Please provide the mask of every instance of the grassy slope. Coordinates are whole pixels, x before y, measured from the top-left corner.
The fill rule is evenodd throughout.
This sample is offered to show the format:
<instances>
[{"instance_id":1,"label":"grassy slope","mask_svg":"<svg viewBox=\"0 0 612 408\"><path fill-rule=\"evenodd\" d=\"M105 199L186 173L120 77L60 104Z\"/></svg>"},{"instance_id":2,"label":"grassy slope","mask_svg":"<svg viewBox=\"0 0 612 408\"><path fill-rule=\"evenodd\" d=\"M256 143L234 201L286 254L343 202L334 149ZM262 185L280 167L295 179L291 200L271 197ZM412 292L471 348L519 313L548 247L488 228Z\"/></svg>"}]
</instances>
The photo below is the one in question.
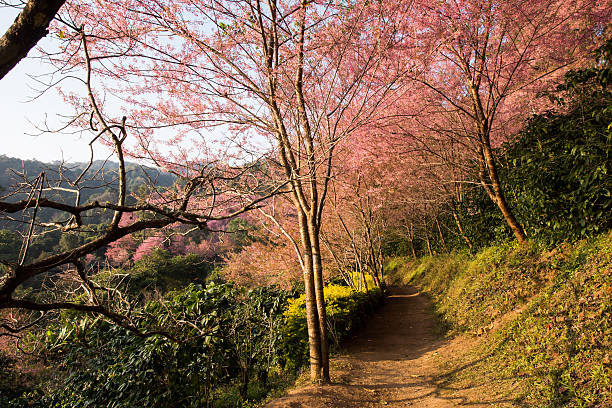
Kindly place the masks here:
<instances>
[{"instance_id":1,"label":"grassy slope","mask_svg":"<svg viewBox=\"0 0 612 408\"><path fill-rule=\"evenodd\" d=\"M612 233L607 233L595 238L561 246L551 251L544 250L534 245L518 249L513 243L486 248L475 255L456 253L423 258L417 261L396 258L389 261L387 274L398 282L414 284L429 293L435 304L442 323L453 334L468 333L484 335L485 339L473 353L479 362L469 368L470 376L487 381L513 379L507 393L510 398L530 406L553 407L557 406L594 407L612 406Z\"/></svg>"}]
</instances>

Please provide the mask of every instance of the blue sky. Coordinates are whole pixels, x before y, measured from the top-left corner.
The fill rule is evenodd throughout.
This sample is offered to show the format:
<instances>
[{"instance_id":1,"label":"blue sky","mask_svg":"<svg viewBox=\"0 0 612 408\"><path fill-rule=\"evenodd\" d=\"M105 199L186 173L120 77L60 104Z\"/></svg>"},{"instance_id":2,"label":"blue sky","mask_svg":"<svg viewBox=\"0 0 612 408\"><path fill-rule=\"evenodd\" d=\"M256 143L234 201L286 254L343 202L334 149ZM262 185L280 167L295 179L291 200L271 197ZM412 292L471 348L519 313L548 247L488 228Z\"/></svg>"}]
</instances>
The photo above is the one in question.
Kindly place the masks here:
<instances>
[{"instance_id":1,"label":"blue sky","mask_svg":"<svg viewBox=\"0 0 612 408\"><path fill-rule=\"evenodd\" d=\"M35 100L29 101L39 93L35 89L38 83L27 75L35 75L44 73L48 71L38 60L27 58L22 61L0 81L0 155L28 159L37 159L47 162L64 158L67 161L86 161L89 157L89 149L85 140L81 140L78 136L70 135L46 134L38 136L28 136L39 133L34 125L41 126L45 121L51 126L56 126L60 123L58 114L71 112L69 108L55 91L48 92ZM0 8L0 31L2 35L18 15L18 10L4 8ZM44 47L53 46L51 41L43 39L40 44ZM35 50L29 53L34 54Z\"/></svg>"},{"instance_id":2,"label":"blue sky","mask_svg":"<svg viewBox=\"0 0 612 408\"><path fill-rule=\"evenodd\" d=\"M0 155L25 159L35 159L47 162L62 160L69 162L83 162L88 160L90 155L88 144L89 140L81 139L78 135L50 134L41 134L37 128L46 124L49 128L59 128L63 120L57 115L69 115L72 110L53 89L41 95L37 90L41 88L36 80L28 76L48 73L52 70L35 58L28 57L22 61L0 81L0 151ZM19 10L0 7L0 36L4 33L17 16ZM257 152L270 151L269 142L263 138L255 136L250 138L248 147ZM214 130L209 130L211 147L215 147L214 139L222 138L227 130L222 127ZM55 43L52 39L44 38L37 44L47 51L54 51ZM106 148L98 145L95 159L106 159L111 151ZM159 130L156 135L161 140L172 135L173 130ZM74 87L77 83L63 82L62 86ZM36 51L32 50L29 55L36 55Z\"/></svg>"}]
</instances>

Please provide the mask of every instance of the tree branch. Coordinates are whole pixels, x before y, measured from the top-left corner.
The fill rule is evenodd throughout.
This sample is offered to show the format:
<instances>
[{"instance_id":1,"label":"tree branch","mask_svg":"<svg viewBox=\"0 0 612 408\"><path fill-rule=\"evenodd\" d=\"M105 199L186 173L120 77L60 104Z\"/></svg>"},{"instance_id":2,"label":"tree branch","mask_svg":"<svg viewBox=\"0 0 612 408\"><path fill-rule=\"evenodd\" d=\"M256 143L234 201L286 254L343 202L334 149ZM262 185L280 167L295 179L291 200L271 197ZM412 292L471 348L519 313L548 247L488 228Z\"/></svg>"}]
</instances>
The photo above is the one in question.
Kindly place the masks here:
<instances>
[{"instance_id":1,"label":"tree branch","mask_svg":"<svg viewBox=\"0 0 612 408\"><path fill-rule=\"evenodd\" d=\"M0 80L25 57L30 50L36 45L39 40L48 34L48 26L66 0L29 0L24 8L10 27L0 39Z\"/></svg>"}]
</instances>

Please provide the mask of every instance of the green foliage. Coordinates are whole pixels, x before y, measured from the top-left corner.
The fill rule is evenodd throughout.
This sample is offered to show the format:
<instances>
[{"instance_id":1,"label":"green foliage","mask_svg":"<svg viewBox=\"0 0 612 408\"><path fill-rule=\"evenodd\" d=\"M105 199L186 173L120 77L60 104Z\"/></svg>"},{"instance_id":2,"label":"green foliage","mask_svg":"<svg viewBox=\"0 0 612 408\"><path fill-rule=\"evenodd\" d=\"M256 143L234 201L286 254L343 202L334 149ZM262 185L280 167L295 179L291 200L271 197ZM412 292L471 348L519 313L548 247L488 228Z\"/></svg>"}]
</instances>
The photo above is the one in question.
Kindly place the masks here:
<instances>
[{"instance_id":1,"label":"green foliage","mask_svg":"<svg viewBox=\"0 0 612 408\"><path fill-rule=\"evenodd\" d=\"M329 332L332 343L337 346L350 334L356 329L362 326L366 317L383 299L382 290L373 287L367 293L362 291L354 291L347 286L333 285L327 285L324 289ZM291 300L285 313L286 321L282 331L283 335L283 342L282 347L286 368L294 371L307 364L309 355L305 294Z\"/></svg>"},{"instance_id":2,"label":"green foliage","mask_svg":"<svg viewBox=\"0 0 612 408\"><path fill-rule=\"evenodd\" d=\"M612 38L596 53L596 63L590 68L567 72L564 82L549 97L560 109L532 117L513 143L497 149L499 173L508 203L530 237L549 244L553 244L568 239L574 240L592 236L612 228L612 93L608 88L612 74L610 67L612 52ZM481 187L468 190L459 209L461 217L465 221L464 230L476 246L481 248L512 236L499 211Z\"/></svg>"},{"instance_id":3,"label":"green foliage","mask_svg":"<svg viewBox=\"0 0 612 408\"><path fill-rule=\"evenodd\" d=\"M406 256L410 254L410 248L409 243L405 237L395 231L390 231L383 237L382 246L382 250L383 256L389 257L392 256Z\"/></svg>"},{"instance_id":4,"label":"green foliage","mask_svg":"<svg viewBox=\"0 0 612 408\"><path fill-rule=\"evenodd\" d=\"M220 407L249 406L250 402L264 398L274 386L291 377L284 367L295 371L307 363L308 339L303 295L292 299L293 293L274 287L260 287L248 291L227 283L210 282L206 287L192 284L181 290L175 290L132 311L132 321L143 331L163 331L167 335L139 336L128 330L103 320L65 311L56 322L48 326L43 339L46 346L44 358L59 369L58 375L32 393L18 397L17 389L5 405L10 407L25 406L57 408L102 407L192 407L211 406ZM382 292L377 288L367 292L355 292L344 286L330 285L325 288L331 340L336 345L363 322L366 316L382 299Z\"/></svg>"},{"instance_id":5,"label":"green foliage","mask_svg":"<svg viewBox=\"0 0 612 408\"><path fill-rule=\"evenodd\" d=\"M376 286L374 279L371 274L367 273L362 274L356 271L348 271L347 275L350 276L350 280L354 288L358 290L363 290L366 286L369 290L375 288Z\"/></svg>"},{"instance_id":6,"label":"green foliage","mask_svg":"<svg viewBox=\"0 0 612 408\"><path fill-rule=\"evenodd\" d=\"M21 245L21 241L18 235L10 230L0 229L0 260L11 262L15 262L17 261ZM5 265L0 265L0 277L5 273L6 269Z\"/></svg>"},{"instance_id":7,"label":"green foliage","mask_svg":"<svg viewBox=\"0 0 612 408\"><path fill-rule=\"evenodd\" d=\"M455 253L423 258L404 267L396 265L389 272L403 274L398 280L409 281L425 290L432 297L443 324L452 331L483 335L492 330L494 320L502 327L488 338L480 351L487 364L473 367L474 376L490 375L511 376L522 382L516 397L526 400L530 406L552 407L557 406L583 407L590 406L608 406L612 401L612 379L610 375L612 342L612 273L612 234L608 233L572 244L563 244L551 251L532 243L524 247L509 243L484 248L474 255ZM510 319L498 319L510 311L518 311ZM496 368L487 370L487 366Z\"/></svg>"},{"instance_id":8,"label":"green foliage","mask_svg":"<svg viewBox=\"0 0 612 408\"><path fill-rule=\"evenodd\" d=\"M7 354L2 350L0 350L0 406L5 407L13 402L10 402L20 397L21 395L29 390L29 384L32 380L31 376L23 373L19 370L16 369L17 359L13 356Z\"/></svg>"},{"instance_id":9,"label":"green foliage","mask_svg":"<svg viewBox=\"0 0 612 408\"><path fill-rule=\"evenodd\" d=\"M9 230L2 229L0 232L0 259L11 262L15 262L17 259L21 245L21 241L20 237L16 233Z\"/></svg>"},{"instance_id":10,"label":"green foliage","mask_svg":"<svg viewBox=\"0 0 612 408\"><path fill-rule=\"evenodd\" d=\"M474 186L466 190L464 199L458 207L458 211L459 215L464 222L463 226L465 234L469 237L476 248L482 248L487 246L494 242L503 241L511 237L511 232L506 223L498 207L492 201L482 187L478 186ZM512 208L515 201L515 199L505 183L506 178L502 168L500 172L502 175L502 185L507 196L509 204ZM461 244L460 248L465 245Z\"/></svg>"},{"instance_id":11,"label":"green foliage","mask_svg":"<svg viewBox=\"0 0 612 408\"><path fill-rule=\"evenodd\" d=\"M101 321L89 322L87 318L63 321L62 326L48 332L48 345L55 355L61 356L61 364L71 368L63 387L45 402L51 406L67 405L77 407L98 406L121 407L144 406L166 407L181 406L198 406L206 401L210 394L210 385L226 376L222 368L225 360L224 347L219 347L224 340L218 336L225 316L218 314L228 303L232 288L215 286L204 289L192 285L183 291L169 294L166 302L153 301L144 306L142 327L171 327L175 321L180 320L193 323L175 330L173 334L186 340L179 344L161 336L142 338L121 328Z\"/></svg>"},{"instance_id":12,"label":"green foliage","mask_svg":"<svg viewBox=\"0 0 612 408\"><path fill-rule=\"evenodd\" d=\"M217 393L221 388L238 389L243 400L247 400L249 380L256 374L257 381L252 381L251 389L269 390L269 377L278 376L280 328L284 319L283 314L289 293L274 287L257 289L246 292L230 284L211 284L206 287L191 284L185 289L171 292L159 300L151 301L132 313L134 321L143 330L162 330L170 336L157 335L141 337L125 329L101 320L65 313L57 324L48 328L45 341L47 346L46 357L65 369L53 391L44 395L24 397L29 405L44 407L183 407L224 406L215 402L225 398Z\"/></svg>"},{"instance_id":13,"label":"green foliage","mask_svg":"<svg viewBox=\"0 0 612 408\"><path fill-rule=\"evenodd\" d=\"M612 227L612 99L612 94L601 89L565 114L547 114L533 118L521 135L520 139L507 150L506 157L508 165L505 181L510 188L516 208L527 230L534 236L543 236L553 243L569 238L575 239L592 235Z\"/></svg>"},{"instance_id":14,"label":"green foliage","mask_svg":"<svg viewBox=\"0 0 612 408\"><path fill-rule=\"evenodd\" d=\"M151 254L140 259L133 266L127 270L128 276L125 282L131 293L138 294L144 291L152 291L157 290L163 293L182 287L190 282L203 284L214 268L214 264L204 261L194 254L173 256L167 251L162 249L154 249Z\"/></svg>"}]
</instances>

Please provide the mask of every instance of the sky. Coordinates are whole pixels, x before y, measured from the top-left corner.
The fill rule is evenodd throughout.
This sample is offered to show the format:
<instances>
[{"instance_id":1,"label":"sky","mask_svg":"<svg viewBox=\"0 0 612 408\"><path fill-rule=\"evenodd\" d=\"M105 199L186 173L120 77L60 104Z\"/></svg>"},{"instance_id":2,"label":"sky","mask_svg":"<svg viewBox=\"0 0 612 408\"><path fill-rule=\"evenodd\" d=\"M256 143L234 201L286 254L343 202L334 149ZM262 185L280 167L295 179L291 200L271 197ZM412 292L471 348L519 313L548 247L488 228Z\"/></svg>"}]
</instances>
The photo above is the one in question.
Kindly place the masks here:
<instances>
[{"instance_id":1,"label":"sky","mask_svg":"<svg viewBox=\"0 0 612 408\"><path fill-rule=\"evenodd\" d=\"M23 60L0 81L0 151L0 155L24 159L34 159L46 162L61 160L68 162L84 162L89 160L90 152L87 139L74 135L41 133L40 128L44 125L49 128L58 129L63 123L61 115L69 115L72 109L59 95L54 89L40 94L41 85L32 76L39 76L52 71L51 67L47 67L39 60L30 56L36 55L36 50L31 50L28 57ZM2 35L15 19L19 10L0 7L0 35ZM252 137L249 147L258 152L271 150L269 144L264 138ZM111 152L107 147L97 145L94 159L108 159ZM221 148L212 141L225 133L226 129L209 130L211 137L208 141L210 148ZM37 44L47 51L54 51L55 42L48 37L43 39ZM155 137L161 140L171 136L173 131L158 130ZM62 81L62 85L78 90L79 83L73 80L72 84ZM106 108L113 108L107 104Z\"/></svg>"},{"instance_id":2,"label":"sky","mask_svg":"<svg viewBox=\"0 0 612 408\"><path fill-rule=\"evenodd\" d=\"M39 135L36 124L40 126L46 122L51 127L57 127L61 122L58 114L69 113L71 109L55 91L48 92L34 100L31 100L39 94L35 89L40 87L35 80L27 75L40 75L50 70L34 58L27 58L22 61L0 81L0 155L25 159L35 159L47 162L64 159L69 162L89 160L90 151L87 142L74 135L46 134ZM18 14L18 10L4 8L0 8L0 36L4 33ZM52 47L52 42L44 38L40 43L44 47ZM36 54L33 49L29 55Z\"/></svg>"}]
</instances>

